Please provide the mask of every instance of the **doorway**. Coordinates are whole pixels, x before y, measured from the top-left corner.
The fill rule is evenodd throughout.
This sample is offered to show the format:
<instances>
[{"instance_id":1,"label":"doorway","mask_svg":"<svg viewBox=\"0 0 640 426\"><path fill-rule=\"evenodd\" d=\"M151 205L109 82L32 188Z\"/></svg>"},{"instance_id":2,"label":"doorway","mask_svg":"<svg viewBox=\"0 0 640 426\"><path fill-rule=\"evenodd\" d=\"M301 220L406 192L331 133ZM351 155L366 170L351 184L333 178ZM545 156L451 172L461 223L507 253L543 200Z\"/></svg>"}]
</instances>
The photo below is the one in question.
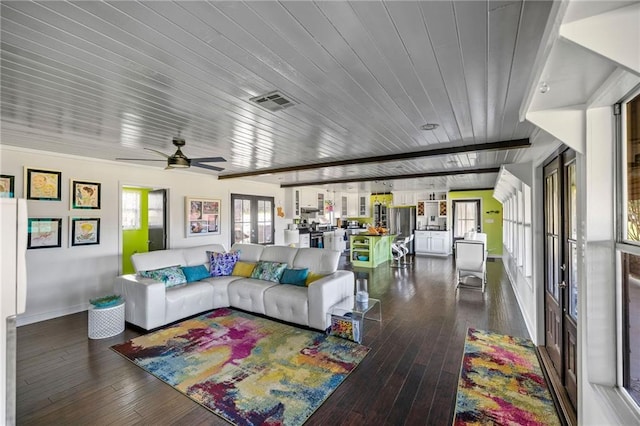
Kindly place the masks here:
<instances>
[{"instance_id":1,"label":"doorway","mask_svg":"<svg viewBox=\"0 0 640 426\"><path fill-rule=\"evenodd\" d=\"M122 186L121 191L121 209L122 267L122 274L135 273L131 258L131 254L167 249L167 190L129 186Z\"/></svg>"},{"instance_id":2,"label":"doorway","mask_svg":"<svg viewBox=\"0 0 640 426\"><path fill-rule=\"evenodd\" d=\"M544 167L543 184L544 216L544 286L545 350L552 363L553 370L575 411L577 404L577 332L578 316L577 249L577 197L576 174L576 152L567 148Z\"/></svg>"},{"instance_id":3,"label":"doorway","mask_svg":"<svg viewBox=\"0 0 640 426\"><path fill-rule=\"evenodd\" d=\"M455 249L456 241L464 238L465 233L472 231L481 232L481 199L461 199L452 201L453 219L453 246Z\"/></svg>"},{"instance_id":4,"label":"doorway","mask_svg":"<svg viewBox=\"0 0 640 426\"><path fill-rule=\"evenodd\" d=\"M231 245L237 243L274 244L274 197L268 197L249 195L231 194L232 218L232 228L234 231L231 236Z\"/></svg>"}]
</instances>

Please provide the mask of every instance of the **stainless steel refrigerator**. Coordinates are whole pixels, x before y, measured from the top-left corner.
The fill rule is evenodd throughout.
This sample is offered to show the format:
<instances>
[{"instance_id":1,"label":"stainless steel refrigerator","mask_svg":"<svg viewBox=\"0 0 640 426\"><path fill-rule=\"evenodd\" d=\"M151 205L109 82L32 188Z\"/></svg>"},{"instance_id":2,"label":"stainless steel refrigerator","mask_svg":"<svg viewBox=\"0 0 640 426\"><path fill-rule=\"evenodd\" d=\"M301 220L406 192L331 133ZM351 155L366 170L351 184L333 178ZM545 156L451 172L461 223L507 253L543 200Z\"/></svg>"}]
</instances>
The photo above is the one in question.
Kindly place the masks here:
<instances>
[{"instance_id":1,"label":"stainless steel refrigerator","mask_svg":"<svg viewBox=\"0 0 640 426\"><path fill-rule=\"evenodd\" d=\"M26 265L27 223L26 200L0 198L0 346L0 424L7 425L15 425L16 379L16 316L25 311L26 303Z\"/></svg>"},{"instance_id":2,"label":"stainless steel refrigerator","mask_svg":"<svg viewBox=\"0 0 640 426\"><path fill-rule=\"evenodd\" d=\"M396 234L400 239L412 235L415 229L416 217L416 207L395 207L390 209L389 210L389 231L391 235ZM414 254L414 242L412 241L409 245L409 254Z\"/></svg>"}]
</instances>

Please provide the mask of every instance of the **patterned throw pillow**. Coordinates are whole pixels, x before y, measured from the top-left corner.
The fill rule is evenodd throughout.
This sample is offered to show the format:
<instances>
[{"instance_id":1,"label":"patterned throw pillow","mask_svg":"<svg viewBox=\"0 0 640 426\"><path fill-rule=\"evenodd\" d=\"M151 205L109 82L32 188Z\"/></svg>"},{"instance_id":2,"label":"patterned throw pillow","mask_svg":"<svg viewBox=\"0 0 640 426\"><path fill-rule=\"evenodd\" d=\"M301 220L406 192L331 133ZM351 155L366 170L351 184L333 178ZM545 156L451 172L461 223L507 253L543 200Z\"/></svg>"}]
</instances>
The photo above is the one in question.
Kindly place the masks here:
<instances>
[{"instance_id":1,"label":"patterned throw pillow","mask_svg":"<svg viewBox=\"0 0 640 426\"><path fill-rule=\"evenodd\" d=\"M233 276L250 277L257 263L250 262L246 262L238 261L235 266L232 273Z\"/></svg>"},{"instance_id":2,"label":"patterned throw pillow","mask_svg":"<svg viewBox=\"0 0 640 426\"><path fill-rule=\"evenodd\" d=\"M228 276L232 274L235 265L238 261L239 257L239 252L232 251L227 253L208 252L210 260L210 276Z\"/></svg>"},{"instance_id":3,"label":"patterned throw pillow","mask_svg":"<svg viewBox=\"0 0 640 426\"><path fill-rule=\"evenodd\" d=\"M285 269L280 282L282 284L290 284L305 287L306 285L306 280L309 273L308 267L303 269Z\"/></svg>"},{"instance_id":4,"label":"patterned throw pillow","mask_svg":"<svg viewBox=\"0 0 640 426\"><path fill-rule=\"evenodd\" d=\"M166 288L168 288L182 284L186 283L187 281L186 277L182 270L179 266L171 266L173 267L162 268L154 270L146 271L141 271L138 273L141 277L150 278L164 283Z\"/></svg>"},{"instance_id":5,"label":"patterned throw pillow","mask_svg":"<svg viewBox=\"0 0 640 426\"><path fill-rule=\"evenodd\" d=\"M194 266L185 266L181 267L184 274L188 283L195 282L201 280L210 276L209 272L205 265L198 265Z\"/></svg>"},{"instance_id":6,"label":"patterned throw pillow","mask_svg":"<svg viewBox=\"0 0 640 426\"><path fill-rule=\"evenodd\" d=\"M256 265L250 277L253 278L279 283L282 276L288 264L277 262L259 261Z\"/></svg>"}]
</instances>

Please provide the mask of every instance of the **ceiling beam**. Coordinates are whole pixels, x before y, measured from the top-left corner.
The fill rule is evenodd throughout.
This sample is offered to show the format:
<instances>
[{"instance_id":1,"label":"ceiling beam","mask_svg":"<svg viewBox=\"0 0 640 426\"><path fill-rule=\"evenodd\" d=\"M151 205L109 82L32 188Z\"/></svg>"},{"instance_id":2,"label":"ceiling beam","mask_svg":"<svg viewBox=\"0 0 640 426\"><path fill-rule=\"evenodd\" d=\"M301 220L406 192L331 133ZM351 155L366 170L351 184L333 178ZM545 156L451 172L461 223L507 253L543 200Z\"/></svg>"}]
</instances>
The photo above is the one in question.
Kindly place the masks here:
<instances>
[{"instance_id":1,"label":"ceiling beam","mask_svg":"<svg viewBox=\"0 0 640 426\"><path fill-rule=\"evenodd\" d=\"M373 177L353 178L349 178L318 181L307 181L303 182L280 184L281 189L282 188L308 186L314 186L332 184L337 184L357 182L364 182L382 180L395 180L419 178L432 177L452 176L456 175L471 174L498 173L500 169L498 166L491 168L465 169L434 172L419 173L399 175L390 175Z\"/></svg>"},{"instance_id":2,"label":"ceiling beam","mask_svg":"<svg viewBox=\"0 0 640 426\"><path fill-rule=\"evenodd\" d=\"M503 150L523 148L527 148L531 146L529 138L522 139L469 145L399 153L387 155L363 157L350 159L329 161L293 166L258 170L245 172L224 174L218 175L218 179L226 179L237 178L267 174L281 173L322 168L327 167L343 166L359 164L387 162L425 157L492 150Z\"/></svg>"}]
</instances>

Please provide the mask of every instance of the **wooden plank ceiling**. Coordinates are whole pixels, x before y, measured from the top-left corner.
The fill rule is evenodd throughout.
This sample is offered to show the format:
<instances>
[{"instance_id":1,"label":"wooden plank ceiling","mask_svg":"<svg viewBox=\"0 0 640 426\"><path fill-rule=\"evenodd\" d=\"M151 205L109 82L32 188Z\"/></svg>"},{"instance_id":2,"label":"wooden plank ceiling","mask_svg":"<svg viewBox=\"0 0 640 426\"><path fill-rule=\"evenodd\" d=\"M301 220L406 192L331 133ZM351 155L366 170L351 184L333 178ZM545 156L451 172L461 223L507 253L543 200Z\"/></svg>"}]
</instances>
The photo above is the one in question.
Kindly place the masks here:
<instances>
[{"instance_id":1,"label":"wooden plank ceiling","mask_svg":"<svg viewBox=\"0 0 640 426\"><path fill-rule=\"evenodd\" d=\"M39 2L1 1L1 111L3 144L112 160L119 157L163 160L145 147L173 154L172 138L179 134L187 140L183 152L189 157L226 157L222 172L190 168L213 176L312 164L320 162L530 138L535 129L531 124L519 121L518 112L530 83L531 68L551 9L551 1L370 1L292 2L189 1ZM282 184L355 179L488 168L527 160L527 148L452 154L406 160L340 166L262 175L259 180ZM493 187L495 172L392 181L396 189ZM250 101L253 97L278 90L295 102L292 107L272 112ZM332 190L350 190L363 186L344 183L330 186ZM436 130L420 130L425 123L438 123ZM370 182L365 189L389 189ZM164 161L139 163L164 167Z\"/></svg>"}]
</instances>

